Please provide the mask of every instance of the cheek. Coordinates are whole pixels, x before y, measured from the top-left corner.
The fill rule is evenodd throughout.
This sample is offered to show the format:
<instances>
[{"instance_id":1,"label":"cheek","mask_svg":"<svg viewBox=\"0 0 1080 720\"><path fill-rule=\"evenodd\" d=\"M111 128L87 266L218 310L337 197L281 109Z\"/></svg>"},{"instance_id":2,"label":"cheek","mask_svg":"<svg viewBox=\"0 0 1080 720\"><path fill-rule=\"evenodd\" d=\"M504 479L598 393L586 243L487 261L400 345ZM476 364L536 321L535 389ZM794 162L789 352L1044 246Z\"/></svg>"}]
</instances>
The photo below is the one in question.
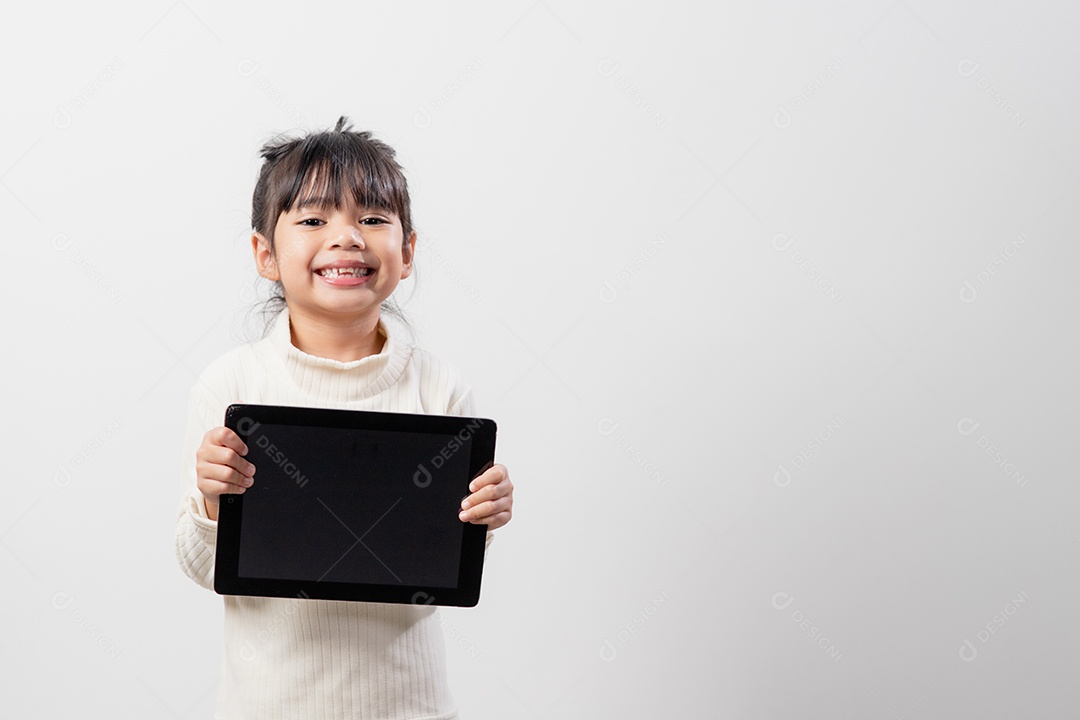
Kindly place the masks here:
<instances>
[{"instance_id":1,"label":"cheek","mask_svg":"<svg viewBox=\"0 0 1080 720\"><path fill-rule=\"evenodd\" d=\"M279 268L284 272L297 273L305 273L309 271L307 264L306 245L302 239L286 239L277 246L277 260Z\"/></svg>"}]
</instances>

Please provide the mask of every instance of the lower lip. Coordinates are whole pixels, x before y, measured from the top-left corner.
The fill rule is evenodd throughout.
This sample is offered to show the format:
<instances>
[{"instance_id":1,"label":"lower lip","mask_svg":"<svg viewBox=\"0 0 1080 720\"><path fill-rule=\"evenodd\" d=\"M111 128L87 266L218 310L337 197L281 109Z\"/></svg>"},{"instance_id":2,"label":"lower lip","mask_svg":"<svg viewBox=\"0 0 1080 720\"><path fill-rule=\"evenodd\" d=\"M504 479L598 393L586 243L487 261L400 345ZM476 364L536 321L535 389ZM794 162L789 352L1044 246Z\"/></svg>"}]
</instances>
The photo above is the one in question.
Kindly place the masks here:
<instances>
[{"instance_id":1,"label":"lower lip","mask_svg":"<svg viewBox=\"0 0 1080 720\"><path fill-rule=\"evenodd\" d=\"M370 275L362 276L341 275L334 277L329 277L316 273L316 276L326 283L335 286L354 286L364 284L374 276L374 271Z\"/></svg>"}]
</instances>

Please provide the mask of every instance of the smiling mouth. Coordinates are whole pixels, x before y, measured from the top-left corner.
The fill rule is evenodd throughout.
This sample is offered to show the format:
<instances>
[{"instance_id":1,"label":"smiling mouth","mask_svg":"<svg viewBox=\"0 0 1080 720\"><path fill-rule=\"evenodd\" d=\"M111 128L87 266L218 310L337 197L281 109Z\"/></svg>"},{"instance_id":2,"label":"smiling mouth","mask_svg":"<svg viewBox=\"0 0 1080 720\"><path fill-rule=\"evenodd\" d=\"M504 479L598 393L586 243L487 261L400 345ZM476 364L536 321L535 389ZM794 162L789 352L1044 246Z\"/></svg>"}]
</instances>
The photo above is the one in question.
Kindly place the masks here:
<instances>
[{"instance_id":1,"label":"smiling mouth","mask_svg":"<svg viewBox=\"0 0 1080 720\"><path fill-rule=\"evenodd\" d=\"M351 277L365 277L373 274L374 268L364 268L354 267L352 268L326 268L316 271L316 274L326 278Z\"/></svg>"}]
</instances>

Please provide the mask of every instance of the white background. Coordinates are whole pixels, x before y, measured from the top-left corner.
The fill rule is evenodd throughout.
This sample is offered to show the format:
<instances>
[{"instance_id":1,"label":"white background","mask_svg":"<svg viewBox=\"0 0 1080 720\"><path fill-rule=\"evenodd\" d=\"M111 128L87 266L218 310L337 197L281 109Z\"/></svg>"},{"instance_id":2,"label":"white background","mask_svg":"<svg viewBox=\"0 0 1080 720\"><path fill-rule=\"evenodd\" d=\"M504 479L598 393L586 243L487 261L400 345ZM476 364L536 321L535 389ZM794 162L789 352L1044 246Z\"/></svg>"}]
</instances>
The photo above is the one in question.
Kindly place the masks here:
<instances>
[{"instance_id":1,"label":"white background","mask_svg":"<svg viewBox=\"0 0 1080 720\"><path fill-rule=\"evenodd\" d=\"M222 647L220 598L182 576L172 546L187 392L206 363L251 337L254 273L248 238L258 147L275 132L326 129L343 113L396 148L411 183L420 275L399 289L420 344L461 368L476 390L478 413L499 422L499 455L516 484L515 516L490 549L479 607L443 611L453 692L465 718L1052 718L1076 713L1078 687L1077 361L1080 60L1076 4L946 2L587 3L251 3L167 2L19 4L0 28L0 211L4 220L5 476L0 545L5 630L0 645L0 713L6 717L210 718Z\"/></svg>"}]
</instances>

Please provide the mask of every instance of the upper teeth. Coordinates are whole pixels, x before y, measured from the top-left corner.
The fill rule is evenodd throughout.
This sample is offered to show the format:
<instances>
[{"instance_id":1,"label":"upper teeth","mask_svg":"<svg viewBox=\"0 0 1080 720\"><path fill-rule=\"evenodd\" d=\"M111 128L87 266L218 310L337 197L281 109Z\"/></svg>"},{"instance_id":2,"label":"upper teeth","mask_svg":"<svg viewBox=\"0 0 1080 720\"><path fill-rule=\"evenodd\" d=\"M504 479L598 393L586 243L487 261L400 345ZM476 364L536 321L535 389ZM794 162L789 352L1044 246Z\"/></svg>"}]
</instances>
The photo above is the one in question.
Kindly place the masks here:
<instances>
[{"instance_id":1,"label":"upper teeth","mask_svg":"<svg viewBox=\"0 0 1080 720\"><path fill-rule=\"evenodd\" d=\"M326 268L320 271L323 276L332 277L337 277L341 275L347 275L357 277L366 273L368 269L357 267L350 267L346 268Z\"/></svg>"}]
</instances>

